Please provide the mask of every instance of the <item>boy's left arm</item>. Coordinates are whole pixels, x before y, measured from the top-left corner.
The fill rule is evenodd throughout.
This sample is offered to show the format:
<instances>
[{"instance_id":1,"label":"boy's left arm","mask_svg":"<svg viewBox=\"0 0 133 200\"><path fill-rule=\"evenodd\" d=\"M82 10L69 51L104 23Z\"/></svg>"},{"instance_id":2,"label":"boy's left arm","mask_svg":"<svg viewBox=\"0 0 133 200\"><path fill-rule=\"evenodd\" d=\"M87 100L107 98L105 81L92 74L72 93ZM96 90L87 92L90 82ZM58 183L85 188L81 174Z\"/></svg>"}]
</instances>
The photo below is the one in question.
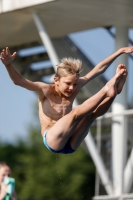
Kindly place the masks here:
<instances>
[{"instance_id":1,"label":"boy's left arm","mask_svg":"<svg viewBox=\"0 0 133 200\"><path fill-rule=\"evenodd\" d=\"M86 84L91 80L101 74L106 71L106 70L116 58L125 53L128 54L133 52L133 46L128 46L130 47L125 47L121 48L111 55L102 61L93 68L89 73L82 77L80 77L80 82L82 88L85 84Z\"/></svg>"}]
</instances>

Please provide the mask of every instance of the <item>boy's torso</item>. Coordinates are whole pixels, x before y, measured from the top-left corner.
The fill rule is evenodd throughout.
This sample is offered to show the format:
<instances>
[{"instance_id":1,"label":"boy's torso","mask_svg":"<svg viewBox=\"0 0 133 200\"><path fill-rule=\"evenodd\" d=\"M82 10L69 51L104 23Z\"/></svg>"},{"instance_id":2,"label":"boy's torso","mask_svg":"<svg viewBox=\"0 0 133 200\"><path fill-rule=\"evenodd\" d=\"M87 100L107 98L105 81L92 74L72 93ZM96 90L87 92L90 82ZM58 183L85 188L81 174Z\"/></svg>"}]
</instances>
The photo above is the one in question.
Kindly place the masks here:
<instances>
[{"instance_id":1,"label":"boy's torso","mask_svg":"<svg viewBox=\"0 0 133 200\"><path fill-rule=\"evenodd\" d=\"M39 107L39 117L42 130L42 135L43 135L45 131L50 129L60 118L69 113L72 109L72 105L75 98L78 92L77 93L77 89L70 97L63 97L63 98L59 96L55 90L54 91L52 86L48 91L44 98L39 99L39 103L38 101Z\"/></svg>"}]
</instances>

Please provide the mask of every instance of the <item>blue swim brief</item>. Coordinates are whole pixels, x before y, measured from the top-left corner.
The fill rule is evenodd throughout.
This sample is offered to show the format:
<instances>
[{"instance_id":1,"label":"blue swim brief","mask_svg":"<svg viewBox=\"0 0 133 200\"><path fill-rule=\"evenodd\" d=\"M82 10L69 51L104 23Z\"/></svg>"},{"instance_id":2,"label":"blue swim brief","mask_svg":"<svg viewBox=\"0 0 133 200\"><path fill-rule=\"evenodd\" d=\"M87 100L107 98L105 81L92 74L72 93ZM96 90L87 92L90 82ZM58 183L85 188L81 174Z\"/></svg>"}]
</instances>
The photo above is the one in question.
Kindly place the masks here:
<instances>
[{"instance_id":1,"label":"blue swim brief","mask_svg":"<svg viewBox=\"0 0 133 200\"><path fill-rule=\"evenodd\" d=\"M63 149L56 151L58 150L53 150L48 144L46 138L46 136L48 132L48 130L46 131L45 132L43 136L43 140L44 144L51 152L56 153L69 154L75 152L75 150L73 150L70 144L70 140L68 140L68 141L64 147Z\"/></svg>"}]
</instances>

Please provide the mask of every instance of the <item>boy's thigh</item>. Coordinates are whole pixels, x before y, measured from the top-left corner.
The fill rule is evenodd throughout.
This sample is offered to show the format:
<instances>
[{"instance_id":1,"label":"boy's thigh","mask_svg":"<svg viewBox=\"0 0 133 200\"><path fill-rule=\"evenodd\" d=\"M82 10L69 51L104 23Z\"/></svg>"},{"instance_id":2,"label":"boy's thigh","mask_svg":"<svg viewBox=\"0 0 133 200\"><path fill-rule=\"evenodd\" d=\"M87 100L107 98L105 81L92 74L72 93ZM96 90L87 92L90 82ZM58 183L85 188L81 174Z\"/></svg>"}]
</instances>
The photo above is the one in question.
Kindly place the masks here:
<instances>
[{"instance_id":1,"label":"boy's thigh","mask_svg":"<svg viewBox=\"0 0 133 200\"><path fill-rule=\"evenodd\" d=\"M48 131L47 136L46 138L48 143L51 147L55 147L56 149L63 148L66 143L68 140L72 135L76 128L79 123L79 121L74 120L74 118L72 114L72 112L70 112L70 113L64 116L55 123L53 127L51 127Z\"/></svg>"},{"instance_id":2,"label":"boy's thigh","mask_svg":"<svg viewBox=\"0 0 133 200\"><path fill-rule=\"evenodd\" d=\"M85 117L81 120L72 136L71 135L70 143L73 149L77 149L80 145L86 136L92 123L93 123L94 119L92 119L92 114L89 115Z\"/></svg>"}]
</instances>

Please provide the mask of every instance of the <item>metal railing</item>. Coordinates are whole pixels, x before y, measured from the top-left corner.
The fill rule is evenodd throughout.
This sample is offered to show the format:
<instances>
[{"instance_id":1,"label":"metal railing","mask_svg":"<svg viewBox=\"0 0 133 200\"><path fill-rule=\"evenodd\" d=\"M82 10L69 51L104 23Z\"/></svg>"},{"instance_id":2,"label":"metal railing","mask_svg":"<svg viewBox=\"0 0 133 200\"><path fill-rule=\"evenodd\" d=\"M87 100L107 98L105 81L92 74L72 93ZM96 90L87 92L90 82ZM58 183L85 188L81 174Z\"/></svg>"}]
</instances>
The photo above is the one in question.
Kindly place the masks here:
<instances>
[{"instance_id":1,"label":"metal railing","mask_svg":"<svg viewBox=\"0 0 133 200\"><path fill-rule=\"evenodd\" d=\"M93 197L93 200L133 200L133 193L129 194L123 194L119 196L114 196L116 195L112 196L114 195L110 196L105 195L101 196L97 196Z\"/></svg>"},{"instance_id":2,"label":"metal railing","mask_svg":"<svg viewBox=\"0 0 133 200\"><path fill-rule=\"evenodd\" d=\"M121 112L117 113L113 113L111 112L99 117L96 120L96 138L97 148L100 154L101 150L102 146L101 147L102 135L102 129L105 124L109 126L111 126L113 122L113 119L117 117L126 117L124 118L131 116L132 116L132 120L133 118L133 109L129 109L131 110L125 110ZM96 176L95 193L95 197L93 197L93 200L133 200L133 193L126 194L122 194L118 196L114 195L100 195L100 178L97 172L96 171ZM110 121L106 122L107 119L110 119Z\"/></svg>"}]
</instances>

